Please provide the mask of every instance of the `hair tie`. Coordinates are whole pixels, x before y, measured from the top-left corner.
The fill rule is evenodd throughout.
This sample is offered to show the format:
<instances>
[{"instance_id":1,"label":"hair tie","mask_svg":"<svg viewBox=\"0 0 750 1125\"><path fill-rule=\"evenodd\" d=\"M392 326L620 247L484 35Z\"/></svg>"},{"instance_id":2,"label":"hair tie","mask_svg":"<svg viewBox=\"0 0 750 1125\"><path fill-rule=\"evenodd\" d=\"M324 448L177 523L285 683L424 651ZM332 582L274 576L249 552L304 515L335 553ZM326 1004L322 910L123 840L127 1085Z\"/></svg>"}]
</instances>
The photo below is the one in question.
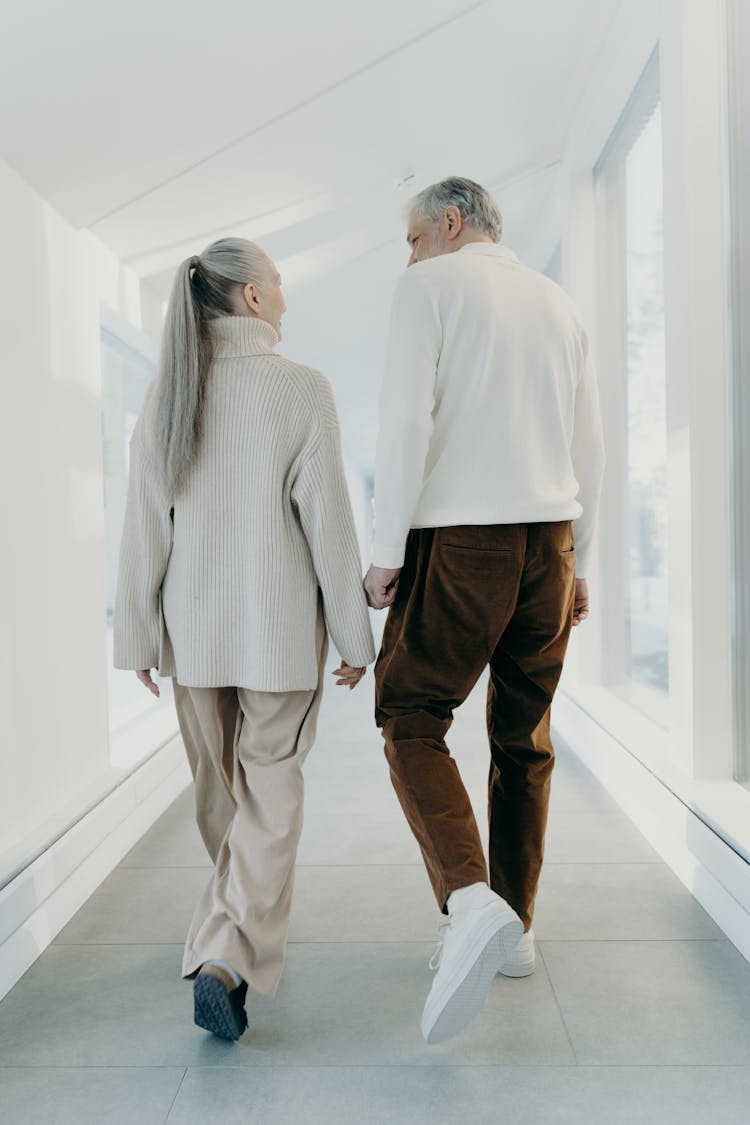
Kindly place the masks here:
<instances>
[{"instance_id":1,"label":"hair tie","mask_svg":"<svg viewBox=\"0 0 750 1125\"><path fill-rule=\"evenodd\" d=\"M200 261L199 257L194 255L190 260L189 268L193 269L197 269L200 265Z\"/></svg>"}]
</instances>

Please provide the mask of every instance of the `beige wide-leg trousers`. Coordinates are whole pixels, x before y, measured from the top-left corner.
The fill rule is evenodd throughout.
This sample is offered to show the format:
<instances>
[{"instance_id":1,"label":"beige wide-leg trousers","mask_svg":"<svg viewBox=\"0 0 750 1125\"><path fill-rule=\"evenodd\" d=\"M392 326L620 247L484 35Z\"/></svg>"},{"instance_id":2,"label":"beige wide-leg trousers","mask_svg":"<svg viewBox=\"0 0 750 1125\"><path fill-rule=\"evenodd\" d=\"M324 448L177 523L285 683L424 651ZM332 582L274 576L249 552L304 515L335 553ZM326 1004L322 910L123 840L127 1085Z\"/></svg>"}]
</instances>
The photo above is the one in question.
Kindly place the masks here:
<instances>
[{"instance_id":1,"label":"beige wide-leg trousers","mask_svg":"<svg viewBox=\"0 0 750 1125\"><path fill-rule=\"evenodd\" d=\"M261 692L240 688L193 688L174 683L174 695L179 723L195 785L196 822L215 867L193 915L185 947L182 970L183 977L193 977L206 960L223 960L232 966L256 993L275 995L284 965L297 848L302 828L304 786L302 765L313 744L321 700L328 643L323 617L319 611L317 635L319 679L316 691Z\"/></svg>"}]
</instances>

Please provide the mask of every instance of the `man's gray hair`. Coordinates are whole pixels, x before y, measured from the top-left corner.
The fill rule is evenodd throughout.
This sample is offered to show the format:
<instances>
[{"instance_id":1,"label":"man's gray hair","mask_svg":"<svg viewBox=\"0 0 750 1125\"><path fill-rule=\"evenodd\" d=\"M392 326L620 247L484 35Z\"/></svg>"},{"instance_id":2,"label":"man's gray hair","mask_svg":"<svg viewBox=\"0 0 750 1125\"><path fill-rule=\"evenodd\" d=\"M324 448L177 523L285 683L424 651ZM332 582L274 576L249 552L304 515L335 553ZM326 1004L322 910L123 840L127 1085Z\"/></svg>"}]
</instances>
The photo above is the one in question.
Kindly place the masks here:
<instances>
[{"instance_id":1,"label":"man's gray hair","mask_svg":"<svg viewBox=\"0 0 750 1125\"><path fill-rule=\"evenodd\" d=\"M434 222L440 219L448 206L457 206L464 223L489 235L495 242L499 242L502 234L502 217L495 201L489 192L479 184L466 178L451 177L427 187L412 199L409 208L409 213Z\"/></svg>"}]
</instances>

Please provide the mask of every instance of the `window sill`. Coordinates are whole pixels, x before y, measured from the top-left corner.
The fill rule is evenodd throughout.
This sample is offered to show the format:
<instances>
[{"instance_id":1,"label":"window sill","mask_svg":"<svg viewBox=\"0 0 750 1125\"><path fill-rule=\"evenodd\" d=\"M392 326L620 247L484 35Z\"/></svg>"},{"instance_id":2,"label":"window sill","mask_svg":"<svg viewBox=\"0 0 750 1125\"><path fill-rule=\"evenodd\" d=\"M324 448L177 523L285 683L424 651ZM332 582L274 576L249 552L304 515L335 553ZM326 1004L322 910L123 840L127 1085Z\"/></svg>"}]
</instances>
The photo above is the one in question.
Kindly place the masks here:
<instances>
[{"instance_id":1,"label":"window sill","mask_svg":"<svg viewBox=\"0 0 750 1125\"><path fill-rule=\"evenodd\" d=\"M560 691L622 747L625 751L662 784L697 817L746 862L750 863L750 790L731 777L715 779L694 779L687 776L670 751L670 736L664 728L636 710L613 692L606 688L562 682Z\"/></svg>"}]
</instances>

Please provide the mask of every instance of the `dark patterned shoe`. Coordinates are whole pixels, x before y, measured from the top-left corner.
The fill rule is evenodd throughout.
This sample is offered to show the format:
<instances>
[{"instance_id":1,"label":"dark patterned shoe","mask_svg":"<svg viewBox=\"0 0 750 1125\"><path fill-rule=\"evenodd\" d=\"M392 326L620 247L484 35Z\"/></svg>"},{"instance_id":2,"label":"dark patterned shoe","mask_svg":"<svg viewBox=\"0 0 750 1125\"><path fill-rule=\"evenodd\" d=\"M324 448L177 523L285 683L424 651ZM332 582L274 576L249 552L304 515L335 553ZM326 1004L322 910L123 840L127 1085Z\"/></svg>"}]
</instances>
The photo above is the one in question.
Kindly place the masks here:
<instances>
[{"instance_id":1,"label":"dark patterned shoe","mask_svg":"<svg viewBox=\"0 0 750 1125\"><path fill-rule=\"evenodd\" d=\"M219 1037L230 1040L236 1040L242 1035L248 1023L244 1005L248 985L243 981L238 987L227 972L218 966L207 963L201 969L194 980L194 1023Z\"/></svg>"}]
</instances>

